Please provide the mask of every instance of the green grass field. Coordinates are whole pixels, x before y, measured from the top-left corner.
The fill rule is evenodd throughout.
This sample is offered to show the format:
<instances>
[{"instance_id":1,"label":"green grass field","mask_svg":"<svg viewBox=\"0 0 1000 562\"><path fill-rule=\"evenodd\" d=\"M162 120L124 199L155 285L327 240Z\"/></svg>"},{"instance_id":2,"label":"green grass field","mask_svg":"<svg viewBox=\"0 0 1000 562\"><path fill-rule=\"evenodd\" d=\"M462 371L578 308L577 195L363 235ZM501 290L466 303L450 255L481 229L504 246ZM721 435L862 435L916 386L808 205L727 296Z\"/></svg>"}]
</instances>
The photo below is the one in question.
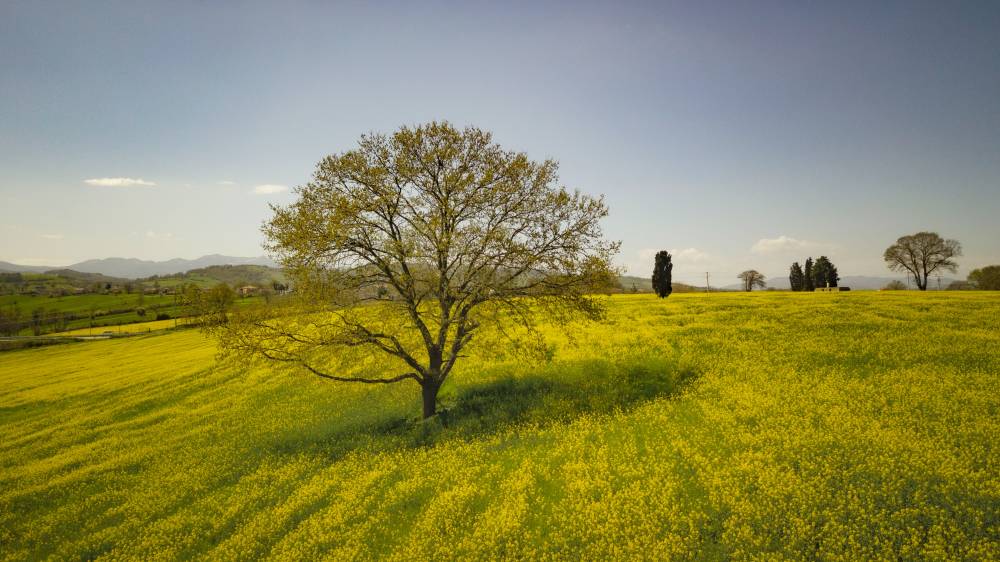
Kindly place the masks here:
<instances>
[{"instance_id":1,"label":"green grass field","mask_svg":"<svg viewBox=\"0 0 1000 562\"><path fill-rule=\"evenodd\" d=\"M67 321L65 330L58 331L52 326L45 326L43 334L88 333L92 325L94 333L106 330L117 331L119 327L135 323L147 323L153 321L158 313L168 314L171 318L182 317L189 313L175 295L101 294L83 294L79 295L56 296L0 295L0 307L17 306L21 312L21 321L26 322L30 320L34 309L42 309L46 314L57 313L71 314L79 318ZM234 305L243 306L260 303L263 297L235 298ZM19 331L19 335L32 335L32 327L26 327ZM144 316L137 313L136 308L143 308L145 312ZM89 316L92 310L95 314L92 321Z\"/></svg>"},{"instance_id":2,"label":"green grass field","mask_svg":"<svg viewBox=\"0 0 1000 562\"><path fill-rule=\"evenodd\" d=\"M29 321L33 311L39 309L48 314L55 313L71 314L80 317L67 322L67 330L80 329L91 325L90 314L92 310L95 314L93 326L114 326L153 319L158 311L174 316L183 312L173 295L105 294L84 294L82 295L54 296L0 295L0 307L17 306L21 312L21 320ZM134 310L140 307L146 309L146 316L141 316ZM21 331L21 335L28 335L32 333L31 328L26 328ZM47 326L45 332L51 331Z\"/></svg>"},{"instance_id":3,"label":"green grass field","mask_svg":"<svg viewBox=\"0 0 1000 562\"><path fill-rule=\"evenodd\" d=\"M550 364L467 359L442 392L445 411L437 420L418 424L419 394L416 384L379 387L334 385L296 372L215 362L215 347L196 330L0 353L0 557L10 560L69 559L352 559L879 559L1000 560L1000 293L841 293L680 294L663 301L647 295L612 297L608 323L584 327L572 346L562 337Z\"/></svg>"}]
</instances>

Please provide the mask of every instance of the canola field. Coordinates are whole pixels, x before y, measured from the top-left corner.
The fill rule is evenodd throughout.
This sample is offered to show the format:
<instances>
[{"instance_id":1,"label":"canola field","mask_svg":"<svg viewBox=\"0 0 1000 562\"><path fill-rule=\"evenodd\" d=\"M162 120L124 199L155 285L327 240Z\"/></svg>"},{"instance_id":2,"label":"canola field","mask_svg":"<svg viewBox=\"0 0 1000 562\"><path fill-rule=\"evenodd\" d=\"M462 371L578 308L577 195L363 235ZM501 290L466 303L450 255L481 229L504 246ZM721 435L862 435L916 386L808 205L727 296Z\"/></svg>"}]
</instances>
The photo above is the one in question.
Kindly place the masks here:
<instances>
[{"instance_id":1,"label":"canola field","mask_svg":"<svg viewBox=\"0 0 1000 562\"><path fill-rule=\"evenodd\" d=\"M420 423L417 385L379 387L338 385L287 370L216 362L214 345L195 330L0 353L0 558L7 560L337 559L720 560L1000 560L1000 293L853 293L676 294L663 301L644 294L611 297L607 323L584 326L572 341L560 338L549 363L467 359L442 391L443 415Z\"/></svg>"}]
</instances>

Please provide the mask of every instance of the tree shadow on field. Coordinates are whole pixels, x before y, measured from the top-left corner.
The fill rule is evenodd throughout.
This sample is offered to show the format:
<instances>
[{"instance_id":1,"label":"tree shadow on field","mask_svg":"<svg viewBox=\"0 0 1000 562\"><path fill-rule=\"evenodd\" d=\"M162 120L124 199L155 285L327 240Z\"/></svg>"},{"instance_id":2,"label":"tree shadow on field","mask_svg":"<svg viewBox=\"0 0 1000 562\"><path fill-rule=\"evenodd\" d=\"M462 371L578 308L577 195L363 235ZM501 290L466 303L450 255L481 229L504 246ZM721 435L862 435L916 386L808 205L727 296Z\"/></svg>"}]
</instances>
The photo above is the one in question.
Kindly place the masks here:
<instances>
[{"instance_id":1,"label":"tree shadow on field","mask_svg":"<svg viewBox=\"0 0 1000 562\"><path fill-rule=\"evenodd\" d=\"M438 415L426 420L419 419L419 395L414 392L414 401L385 408L371 408L372 402L355 404L327 423L301 425L278 437L264 448L273 455L295 455L312 452L334 461L358 449L387 452L429 447L446 441L475 439L522 426L541 427L570 422L582 416L627 411L651 400L675 395L700 375L700 369L671 357L653 355L616 361L600 359L552 363L530 371L518 364L494 367L476 374L474 383L462 382L468 379L460 377L440 391ZM411 393L416 387L406 387Z\"/></svg>"},{"instance_id":2,"label":"tree shadow on field","mask_svg":"<svg viewBox=\"0 0 1000 562\"><path fill-rule=\"evenodd\" d=\"M427 446L448 438L472 439L505 428L527 425L542 427L557 423L565 423L586 414L607 414L618 410L626 411L651 400L677 394L700 374L697 368L669 358L647 357L619 363L603 360L593 360L552 364L530 373L511 367L494 369L484 374L485 381L474 384L454 386L441 390L439 413L435 418L418 421L413 418L398 418L381 423L370 429L373 433L402 439L414 446Z\"/></svg>"}]
</instances>

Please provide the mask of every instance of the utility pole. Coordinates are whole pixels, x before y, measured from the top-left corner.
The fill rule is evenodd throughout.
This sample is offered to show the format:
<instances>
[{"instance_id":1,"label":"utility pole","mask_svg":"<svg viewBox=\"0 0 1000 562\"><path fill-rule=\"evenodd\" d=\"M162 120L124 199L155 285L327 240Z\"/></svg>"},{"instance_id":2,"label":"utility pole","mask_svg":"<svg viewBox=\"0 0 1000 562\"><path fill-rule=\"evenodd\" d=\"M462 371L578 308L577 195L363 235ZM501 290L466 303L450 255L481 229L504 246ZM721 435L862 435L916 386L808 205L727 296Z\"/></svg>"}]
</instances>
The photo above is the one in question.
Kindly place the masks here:
<instances>
[{"instance_id":1,"label":"utility pole","mask_svg":"<svg viewBox=\"0 0 1000 562\"><path fill-rule=\"evenodd\" d=\"M710 272L707 272L705 273L706 277L706 292L710 292L709 273Z\"/></svg>"}]
</instances>

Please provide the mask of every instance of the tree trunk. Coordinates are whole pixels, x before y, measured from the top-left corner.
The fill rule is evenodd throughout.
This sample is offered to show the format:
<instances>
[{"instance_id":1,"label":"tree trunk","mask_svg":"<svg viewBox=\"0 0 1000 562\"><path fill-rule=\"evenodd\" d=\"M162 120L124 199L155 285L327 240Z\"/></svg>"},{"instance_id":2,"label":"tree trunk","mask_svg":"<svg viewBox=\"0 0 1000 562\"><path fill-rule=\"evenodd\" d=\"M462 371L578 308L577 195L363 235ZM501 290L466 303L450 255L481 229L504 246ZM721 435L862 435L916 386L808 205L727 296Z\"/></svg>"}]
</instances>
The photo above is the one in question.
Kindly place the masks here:
<instances>
[{"instance_id":1,"label":"tree trunk","mask_svg":"<svg viewBox=\"0 0 1000 562\"><path fill-rule=\"evenodd\" d=\"M439 384L437 382L429 381L422 384L423 419L430 418L436 414L436 400L439 388Z\"/></svg>"}]
</instances>

